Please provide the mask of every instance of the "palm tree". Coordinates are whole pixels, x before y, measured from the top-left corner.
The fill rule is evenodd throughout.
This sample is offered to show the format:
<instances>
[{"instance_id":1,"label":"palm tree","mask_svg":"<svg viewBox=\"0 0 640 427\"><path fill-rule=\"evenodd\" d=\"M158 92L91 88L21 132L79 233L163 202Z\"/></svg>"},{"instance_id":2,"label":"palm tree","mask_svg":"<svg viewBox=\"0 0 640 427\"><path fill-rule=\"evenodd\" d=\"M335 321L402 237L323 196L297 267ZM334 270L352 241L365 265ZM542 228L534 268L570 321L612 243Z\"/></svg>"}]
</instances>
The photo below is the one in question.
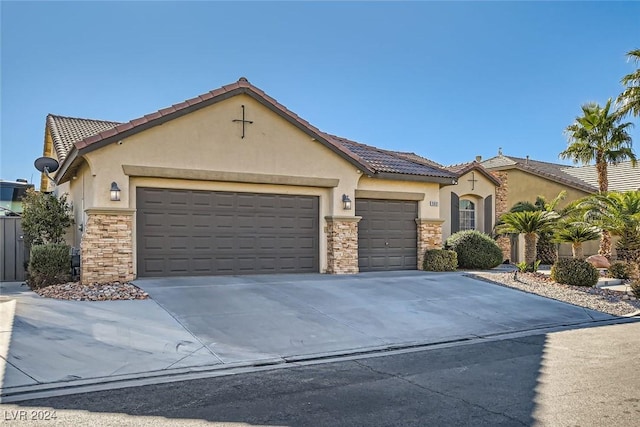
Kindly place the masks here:
<instances>
[{"instance_id":1,"label":"palm tree","mask_svg":"<svg viewBox=\"0 0 640 427\"><path fill-rule=\"evenodd\" d=\"M536 211L509 212L501 215L501 224L496 227L497 234L524 234L525 244L525 263L529 266L533 266L537 258L536 243L539 234L551 231L559 217L558 213L551 211L545 211L540 210Z\"/></svg>"},{"instance_id":2,"label":"palm tree","mask_svg":"<svg viewBox=\"0 0 640 427\"><path fill-rule=\"evenodd\" d=\"M559 203L566 198L566 191L561 191L554 199L548 202L544 196L537 196L535 202L523 201L516 202L508 212L537 211L556 211L561 217L565 216L565 209L561 210L557 209ZM536 257L542 264L553 264L557 259L557 251L556 246L552 239L552 231L539 232L536 244Z\"/></svg>"},{"instance_id":3,"label":"palm tree","mask_svg":"<svg viewBox=\"0 0 640 427\"><path fill-rule=\"evenodd\" d=\"M626 86L625 90L618 96L617 101L619 105L619 113L623 116L631 113L634 116L640 116L640 68L635 71L625 76L621 79L621 83ZM636 49L628 52L627 55L628 59L633 61L637 64L640 64L640 49Z\"/></svg>"},{"instance_id":4,"label":"palm tree","mask_svg":"<svg viewBox=\"0 0 640 427\"><path fill-rule=\"evenodd\" d=\"M600 237L601 230L597 227L581 222L575 222L570 221L559 224L554 236L554 241L562 243L571 243L573 258L580 259L584 259L584 255L582 245L585 242L597 239Z\"/></svg>"},{"instance_id":5,"label":"palm tree","mask_svg":"<svg viewBox=\"0 0 640 427\"><path fill-rule=\"evenodd\" d=\"M595 225L619 237L616 247L618 258L630 261L640 262L640 190L623 192L613 192L595 195L586 199L579 205L586 210L585 218Z\"/></svg>"},{"instance_id":6,"label":"palm tree","mask_svg":"<svg viewBox=\"0 0 640 427\"><path fill-rule=\"evenodd\" d=\"M595 103L589 103L582 106L583 115L576 118L575 122L565 129L569 142L569 146L559 154L562 159L571 159L575 163L588 164L595 160L600 193L608 192L608 177L607 168L609 164L617 164L626 160L631 160L632 164L636 166L637 160L632 148L632 140L627 130L634 124L629 122L621 123L621 116L615 111L611 112L611 98L603 108ZM611 238L609 232L603 230L598 254L611 257Z\"/></svg>"}]
</instances>

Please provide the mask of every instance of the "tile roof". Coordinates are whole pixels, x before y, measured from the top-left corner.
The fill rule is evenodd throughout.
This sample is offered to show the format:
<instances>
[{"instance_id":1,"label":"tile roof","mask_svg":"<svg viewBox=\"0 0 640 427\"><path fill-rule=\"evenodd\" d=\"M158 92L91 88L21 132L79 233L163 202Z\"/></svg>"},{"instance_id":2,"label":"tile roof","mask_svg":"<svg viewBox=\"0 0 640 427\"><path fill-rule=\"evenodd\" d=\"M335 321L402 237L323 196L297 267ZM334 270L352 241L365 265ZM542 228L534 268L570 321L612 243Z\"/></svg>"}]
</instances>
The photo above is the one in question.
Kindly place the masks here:
<instances>
[{"instance_id":1,"label":"tile roof","mask_svg":"<svg viewBox=\"0 0 640 427\"><path fill-rule=\"evenodd\" d=\"M457 177L456 175L443 169L440 165L427 159L412 153L397 152L378 148L333 135L327 135L342 145L348 150L363 159L375 172L426 176L452 179Z\"/></svg>"},{"instance_id":2,"label":"tile roof","mask_svg":"<svg viewBox=\"0 0 640 427\"><path fill-rule=\"evenodd\" d=\"M501 181L496 177L480 163L476 161L469 162L451 165L444 167L445 169L454 173L459 177L460 177L468 172L476 170L482 174L486 177L496 185L501 185Z\"/></svg>"},{"instance_id":3,"label":"tile roof","mask_svg":"<svg viewBox=\"0 0 640 427\"><path fill-rule=\"evenodd\" d=\"M610 191L623 191L640 190L640 163L634 167L630 160L616 165L608 165L607 169L608 175L608 187ZM595 165L588 165L577 167L566 167L562 170L568 174L585 182L597 188L599 186L597 172Z\"/></svg>"},{"instance_id":4,"label":"tile roof","mask_svg":"<svg viewBox=\"0 0 640 427\"><path fill-rule=\"evenodd\" d=\"M538 161L530 159L510 156L505 156L501 154L497 156L481 162L482 166L489 170L496 169L504 169L515 168L532 173L563 184L591 193L597 192L597 187L573 175L567 173L565 169L570 168L570 166L547 162Z\"/></svg>"},{"instance_id":5,"label":"tile roof","mask_svg":"<svg viewBox=\"0 0 640 427\"><path fill-rule=\"evenodd\" d=\"M54 144L61 164L74 148L80 152L97 148L117 138L124 138L143 130L210 104L242 93L247 94L274 111L302 130L315 136L319 142L327 146L335 152L348 159L369 174L385 173L409 175L447 181L457 178L456 174L446 170L439 164L416 154L384 150L325 133L321 131L248 82L246 78L240 78L237 82L133 120L123 123L73 118L49 115L46 121L54 136Z\"/></svg>"},{"instance_id":6,"label":"tile roof","mask_svg":"<svg viewBox=\"0 0 640 427\"><path fill-rule=\"evenodd\" d=\"M48 114L46 121L46 125L50 132L55 150L59 161L63 162L72 148L74 143L104 131L115 127L121 123L116 122L69 117Z\"/></svg>"}]
</instances>

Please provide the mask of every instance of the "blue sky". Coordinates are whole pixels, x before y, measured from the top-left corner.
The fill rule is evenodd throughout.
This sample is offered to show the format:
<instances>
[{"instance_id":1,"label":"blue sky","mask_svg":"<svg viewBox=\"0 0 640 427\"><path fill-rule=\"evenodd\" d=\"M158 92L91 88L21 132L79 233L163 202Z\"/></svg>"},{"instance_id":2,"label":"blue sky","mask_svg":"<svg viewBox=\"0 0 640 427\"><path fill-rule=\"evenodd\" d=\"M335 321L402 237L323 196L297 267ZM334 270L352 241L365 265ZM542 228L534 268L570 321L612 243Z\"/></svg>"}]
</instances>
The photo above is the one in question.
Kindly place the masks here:
<instances>
[{"instance_id":1,"label":"blue sky","mask_svg":"<svg viewBox=\"0 0 640 427\"><path fill-rule=\"evenodd\" d=\"M587 101L603 102L621 92L620 78L637 67L626 61L625 52L640 47L640 2L235 2L1 2L1 142L0 179L39 179L32 162L42 154L45 119L47 113L124 122L245 77L284 105L324 131L383 148L415 152L445 165L473 160L474 156L493 157L501 146L505 154L563 163L557 156L567 145L563 130L580 112L580 106ZM640 153L640 129L633 129L636 151Z\"/></svg>"}]
</instances>

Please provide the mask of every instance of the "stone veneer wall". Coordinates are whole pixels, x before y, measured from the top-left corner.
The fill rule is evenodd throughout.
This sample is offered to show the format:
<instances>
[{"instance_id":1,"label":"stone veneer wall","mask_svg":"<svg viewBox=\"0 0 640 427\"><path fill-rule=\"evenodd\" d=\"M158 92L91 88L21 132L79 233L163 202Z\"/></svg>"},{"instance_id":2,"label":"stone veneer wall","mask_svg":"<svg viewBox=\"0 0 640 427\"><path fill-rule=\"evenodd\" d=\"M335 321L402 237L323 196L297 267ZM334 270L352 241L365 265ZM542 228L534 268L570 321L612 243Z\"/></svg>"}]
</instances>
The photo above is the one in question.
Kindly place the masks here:
<instances>
[{"instance_id":1,"label":"stone veneer wall","mask_svg":"<svg viewBox=\"0 0 640 427\"><path fill-rule=\"evenodd\" d=\"M429 219L416 219L417 227L417 270L423 270L423 266L424 256L427 249L438 249L442 248L442 228L443 220Z\"/></svg>"},{"instance_id":2,"label":"stone veneer wall","mask_svg":"<svg viewBox=\"0 0 640 427\"><path fill-rule=\"evenodd\" d=\"M498 222L501 215L508 212L508 204L507 200L508 194L508 173L505 171L495 171L491 173L501 181L501 185L496 188L495 215L495 221ZM496 242L503 252L503 257L505 260L511 258L511 242L509 236L505 235L497 238Z\"/></svg>"},{"instance_id":3,"label":"stone veneer wall","mask_svg":"<svg viewBox=\"0 0 640 427\"><path fill-rule=\"evenodd\" d=\"M121 210L100 210L92 209L87 211L87 219L81 243L81 280L82 284L99 283L106 283L116 281L124 282L134 279L133 268L133 238L132 233L133 211Z\"/></svg>"},{"instance_id":4,"label":"stone veneer wall","mask_svg":"<svg viewBox=\"0 0 640 427\"><path fill-rule=\"evenodd\" d=\"M334 274L354 274L359 272L358 263L358 229L357 225L362 217L325 217L327 225L325 230L327 235L327 273Z\"/></svg>"}]
</instances>

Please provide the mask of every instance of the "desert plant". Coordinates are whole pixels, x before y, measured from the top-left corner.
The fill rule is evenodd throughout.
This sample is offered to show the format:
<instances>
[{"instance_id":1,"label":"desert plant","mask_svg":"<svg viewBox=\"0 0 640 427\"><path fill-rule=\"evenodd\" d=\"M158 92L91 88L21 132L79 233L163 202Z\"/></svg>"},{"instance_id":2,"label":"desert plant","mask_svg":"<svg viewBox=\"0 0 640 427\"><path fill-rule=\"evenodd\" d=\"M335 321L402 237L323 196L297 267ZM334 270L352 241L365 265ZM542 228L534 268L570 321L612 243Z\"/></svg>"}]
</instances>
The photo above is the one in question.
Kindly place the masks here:
<instances>
[{"instance_id":1,"label":"desert plant","mask_svg":"<svg viewBox=\"0 0 640 427\"><path fill-rule=\"evenodd\" d=\"M70 205L68 204L66 195L62 195L59 199L53 194L37 192L32 189L28 189L23 199L22 228L24 232L27 243L33 245L41 245L51 243L63 243L65 230L73 223Z\"/></svg>"},{"instance_id":2,"label":"desert plant","mask_svg":"<svg viewBox=\"0 0 640 427\"><path fill-rule=\"evenodd\" d=\"M618 97L617 101L620 106L619 111L621 115L631 114L634 116L640 116L640 67L633 72L623 77L621 83L625 85L625 89ZM630 61L634 61L638 64L640 64L640 49L635 49L628 52L627 56Z\"/></svg>"},{"instance_id":3,"label":"desert plant","mask_svg":"<svg viewBox=\"0 0 640 427\"><path fill-rule=\"evenodd\" d=\"M635 297L640 299L640 279L634 279L636 280L631 281L630 286L632 292Z\"/></svg>"},{"instance_id":4,"label":"desert plant","mask_svg":"<svg viewBox=\"0 0 640 427\"><path fill-rule=\"evenodd\" d=\"M520 212L509 212L502 215L500 219L502 223L496 227L497 234L524 234L525 240L525 262L529 265L533 265L537 258L536 242L537 238L540 233L550 232L560 215L553 211L522 211Z\"/></svg>"},{"instance_id":5,"label":"desert plant","mask_svg":"<svg viewBox=\"0 0 640 427\"><path fill-rule=\"evenodd\" d=\"M520 201L515 203L508 212L513 213L513 212L536 211L541 211L556 212L560 218L567 215L573 210L573 205L569 204L565 209L558 209L559 204L566 198L566 191L561 191L555 198L548 202L544 196L538 195L534 203L527 201ZM553 240L553 233L551 229L547 228L537 231L536 253L536 257L538 261L543 264L552 264L556 261L558 256L556 246ZM529 267L533 267L532 263Z\"/></svg>"},{"instance_id":6,"label":"desert plant","mask_svg":"<svg viewBox=\"0 0 640 427\"><path fill-rule=\"evenodd\" d=\"M558 259L558 255L556 245L553 240L553 235L550 233L541 233L538 238L536 245L537 262L540 264L547 264L551 265Z\"/></svg>"},{"instance_id":7,"label":"desert plant","mask_svg":"<svg viewBox=\"0 0 640 427\"><path fill-rule=\"evenodd\" d=\"M616 261L611 263L608 269L607 268L609 277L619 279L626 280L631 278L631 270L632 272L631 266L629 263L621 261Z\"/></svg>"},{"instance_id":8,"label":"desert plant","mask_svg":"<svg viewBox=\"0 0 640 427\"><path fill-rule=\"evenodd\" d=\"M572 252L573 258L580 259L585 259L582 244L589 241L597 239L600 237L600 229L596 227L583 222L569 220L559 224L554 235L554 240L563 243L572 243Z\"/></svg>"},{"instance_id":9,"label":"desert plant","mask_svg":"<svg viewBox=\"0 0 640 427\"><path fill-rule=\"evenodd\" d=\"M596 195L583 199L579 206L585 210L585 218L592 223L611 234L619 237L616 247L617 258L629 261L640 262L640 190L621 192L612 192Z\"/></svg>"},{"instance_id":10,"label":"desert plant","mask_svg":"<svg viewBox=\"0 0 640 427\"><path fill-rule=\"evenodd\" d=\"M589 164L594 160L598 176L599 192L605 194L608 190L608 164L616 164L629 159L635 167L637 160L632 147L632 139L628 131L633 126L631 122L621 123L622 115L615 110L611 111L612 100L609 99L603 108L596 103L589 103L582 106L583 115L576 118L574 123L568 126L565 130L569 143L568 148L560 153L561 158L573 160L574 163ZM611 254L611 236L609 230L603 229L600 243L599 254L609 258Z\"/></svg>"},{"instance_id":11,"label":"desert plant","mask_svg":"<svg viewBox=\"0 0 640 427\"><path fill-rule=\"evenodd\" d=\"M502 251L493 239L487 235L476 230L466 230L455 233L448 238L445 243L445 249L455 251L457 255L458 266L461 268L482 269L488 269L493 268L502 263L503 259Z\"/></svg>"},{"instance_id":12,"label":"desert plant","mask_svg":"<svg viewBox=\"0 0 640 427\"><path fill-rule=\"evenodd\" d=\"M572 259L560 259L551 267L551 279L558 283L576 286L585 286L592 287L596 285L599 278L599 271L589 263L583 260L574 258Z\"/></svg>"},{"instance_id":13,"label":"desert plant","mask_svg":"<svg viewBox=\"0 0 640 427\"><path fill-rule=\"evenodd\" d=\"M528 272L537 272L538 269L541 262L540 260L536 260L533 264L527 264L527 263L523 261L516 264L516 268L517 267L519 272L523 273Z\"/></svg>"},{"instance_id":14,"label":"desert plant","mask_svg":"<svg viewBox=\"0 0 640 427\"><path fill-rule=\"evenodd\" d=\"M423 269L426 271L455 271L458 265L457 258L457 254L455 251L440 249L430 249L425 252L425 256L423 264Z\"/></svg>"},{"instance_id":15,"label":"desert plant","mask_svg":"<svg viewBox=\"0 0 640 427\"><path fill-rule=\"evenodd\" d=\"M71 264L70 247L63 244L48 244L46 245L36 245L32 247L28 269L28 278L27 282L31 288L35 289L55 284L64 283L70 279L70 270Z\"/></svg>"}]
</instances>

